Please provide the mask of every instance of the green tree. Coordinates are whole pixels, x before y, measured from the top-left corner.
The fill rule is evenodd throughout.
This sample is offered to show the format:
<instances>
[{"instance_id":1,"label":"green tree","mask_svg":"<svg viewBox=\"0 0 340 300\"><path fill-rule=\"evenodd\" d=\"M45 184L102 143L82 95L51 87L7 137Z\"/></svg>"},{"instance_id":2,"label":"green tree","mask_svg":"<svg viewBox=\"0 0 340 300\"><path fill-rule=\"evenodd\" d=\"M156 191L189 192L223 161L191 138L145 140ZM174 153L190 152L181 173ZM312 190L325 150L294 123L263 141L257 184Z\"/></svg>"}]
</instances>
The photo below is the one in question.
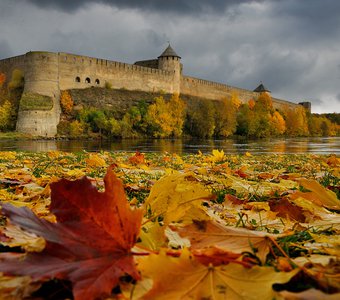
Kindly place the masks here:
<instances>
[{"instance_id":1,"label":"green tree","mask_svg":"<svg viewBox=\"0 0 340 300\"><path fill-rule=\"evenodd\" d=\"M187 111L186 127L186 131L192 136L200 138L210 138L213 136L215 128L215 110L212 101L208 100L199 100L191 107Z\"/></svg>"}]
</instances>

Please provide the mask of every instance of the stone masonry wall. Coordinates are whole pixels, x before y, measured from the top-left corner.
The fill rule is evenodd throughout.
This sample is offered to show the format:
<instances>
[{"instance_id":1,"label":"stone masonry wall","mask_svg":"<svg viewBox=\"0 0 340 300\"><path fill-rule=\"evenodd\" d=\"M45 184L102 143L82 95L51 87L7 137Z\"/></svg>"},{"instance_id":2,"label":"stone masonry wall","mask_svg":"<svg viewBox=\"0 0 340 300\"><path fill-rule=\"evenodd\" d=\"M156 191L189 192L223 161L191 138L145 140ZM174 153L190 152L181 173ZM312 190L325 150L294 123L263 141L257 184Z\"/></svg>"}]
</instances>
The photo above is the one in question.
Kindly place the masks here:
<instances>
[{"instance_id":1,"label":"stone masonry wall","mask_svg":"<svg viewBox=\"0 0 340 300\"><path fill-rule=\"evenodd\" d=\"M59 82L61 90L80 88L87 88L93 86L104 87L107 82L115 89L139 90L151 92L154 92L163 90L172 93L174 92L174 73L166 71L113 61L62 53L59 53Z\"/></svg>"}]
</instances>

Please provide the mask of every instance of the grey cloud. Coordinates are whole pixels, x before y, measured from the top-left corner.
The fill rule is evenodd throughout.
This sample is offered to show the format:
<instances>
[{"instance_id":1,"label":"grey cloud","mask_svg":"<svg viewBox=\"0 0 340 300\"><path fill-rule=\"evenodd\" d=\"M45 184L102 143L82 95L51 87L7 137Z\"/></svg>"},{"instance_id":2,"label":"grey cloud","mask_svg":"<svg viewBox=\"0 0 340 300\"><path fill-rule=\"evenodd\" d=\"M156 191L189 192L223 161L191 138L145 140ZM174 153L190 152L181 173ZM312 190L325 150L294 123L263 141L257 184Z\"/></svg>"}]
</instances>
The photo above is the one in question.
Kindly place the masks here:
<instances>
[{"instance_id":1,"label":"grey cloud","mask_svg":"<svg viewBox=\"0 0 340 300\"><path fill-rule=\"evenodd\" d=\"M6 40L0 40L0 59L6 58L10 56L12 56L12 50L9 44Z\"/></svg>"},{"instance_id":2,"label":"grey cloud","mask_svg":"<svg viewBox=\"0 0 340 300\"><path fill-rule=\"evenodd\" d=\"M118 0L48 0L23 0L29 2L30 2L38 6L48 8L54 8L66 11L73 11L86 5L95 3L104 4L120 8L131 8L152 11L175 12L180 14L185 13L214 12L223 12L229 6L246 2L261 2L265 0L190 0L186 1L180 0Z\"/></svg>"}]
</instances>

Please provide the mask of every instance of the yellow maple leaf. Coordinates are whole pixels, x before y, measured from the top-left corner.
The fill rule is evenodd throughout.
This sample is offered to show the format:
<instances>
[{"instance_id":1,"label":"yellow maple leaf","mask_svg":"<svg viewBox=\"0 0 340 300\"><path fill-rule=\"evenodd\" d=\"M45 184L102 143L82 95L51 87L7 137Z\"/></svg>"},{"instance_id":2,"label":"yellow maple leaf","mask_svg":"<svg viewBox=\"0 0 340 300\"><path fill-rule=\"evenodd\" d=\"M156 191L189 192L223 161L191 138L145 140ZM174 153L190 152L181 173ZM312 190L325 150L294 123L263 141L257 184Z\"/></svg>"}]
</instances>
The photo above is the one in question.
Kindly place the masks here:
<instances>
[{"instance_id":1,"label":"yellow maple leaf","mask_svg":"<svg viewBox=\"0 0 340 300\"><path fill-rule=\"evenodd\" d=\"M184 174L180 173L168 175L158 180L152 188L148 197L145 202L145 207L150 207L153 214L153 216L164 216L164 223L167 224L174 222L182 221L189 224L193 219L198 220L208 219L209 218L205 212L202 205L203 200L211 199L213 196L204 186L198 183L193 173L189 172Z\"/></svg>"},{"instance_id":2,"label":"yellow maple leaf","mask_svg":"<svg viewBox=\"0 0 340 300\"><path fill-rule=\"evenodd\" d=\"M212 151L212 155L210 157L211 161L215 162L219 162L225 160L225 155L223 150L220 151L216 149L213 149Z\"/></svg>"},{"instance_id":3,"label":"yellow maple leaf","mask_svg":"<svg viewBox=\"0 0 340 300\"><path fill-rule=\"evenodd\" d=\"M336 210L340 210L340 202L337 198L337 196L334 192L327 189L322 186L316 181L312 179L310 179L300 178L298 181L300 185L304 187L306 189L310 191L308 192L295 191L295 197L299 196L309 200L313 202L318 205L323 206L330 209Z\"/></svg>"},{"instance_id":4,"label":"yellow maple leaf","mask_svg":"<svg viewBox=\"0 0 340 300\"><path fill-rule=\"evenodd\" d=\"M88 167L106 167L107 165L105 161L102 157L95 153L91 153L88 159L86 159L86 163Z\"/></svg>"},{"instance_id":5,"label":"yellow maple leaf","mask_svg":"<svg viewBox=\"0 0 340 300\"><path fill-rule=\"evenodd\" d=\"M147 292L141 299L158 299L167 300L190 299L214 299L218 300L227 299L233 300L250 299L257 299L269 300L274 298L275 294L271 286L276 283L284 283L290 280L298 271L297 269L290 272L277 272L271 267L263 267L255 266L251 268L245 268L241 265L233 263L226 265L221 265L216 267L211 265L206 266L198 262L187 250L183 250L181 257L170 257L163 253L158 255L152 254L148 257L141 260L139 266L143 278L153 278L153 284L152 289ZM134 294L132 299L137 299L141 296Z\"/></svg>"}]
</instances>

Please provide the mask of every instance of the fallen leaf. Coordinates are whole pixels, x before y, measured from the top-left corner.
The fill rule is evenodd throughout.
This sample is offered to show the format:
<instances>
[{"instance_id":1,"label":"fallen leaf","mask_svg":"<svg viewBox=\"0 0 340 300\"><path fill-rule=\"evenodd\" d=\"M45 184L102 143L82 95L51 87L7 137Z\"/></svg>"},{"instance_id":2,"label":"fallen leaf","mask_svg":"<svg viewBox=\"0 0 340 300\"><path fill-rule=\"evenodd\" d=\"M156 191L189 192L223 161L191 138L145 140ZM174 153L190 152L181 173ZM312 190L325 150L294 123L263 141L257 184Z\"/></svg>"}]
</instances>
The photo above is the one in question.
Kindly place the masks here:
<instances>
[{"instance_id":1,"label":"fallen leaf","mask_svg":"<svg viewBox=\"0 0 340 300\"><path fill-rule=\"evenodd\" d=\"M21 247L27 251L32 252L38 252L42 251L45 247L46 244L44 239L32 233L20 229L20 227L9 224L7 224L3 230L3 234L9 238L9 240L0 244L2 244L9 247Z\"/></svg>"},{"instance_id":2,"label":"fallen leaf","mask_svg":"<svg viewBox=\"0 0 340 300\"><path fill-rule=\"evenodd\" d=\"M167 224L174 222L183 221L189 224L194 219L200 220L209 219L202 206L202 201L205 200L212 199L213 196L203 185L199 184L192 173L187 173L183 174L179 173L166 176L157 181L151 189L149 197L145 200L145 207L150 207L154 216L164 216L164 223Z\"/></svg>"},{"instance_id":3,"label":"fallen leaf","mask_svg":"<svg viewBox=\"0 0 340 300\"><path fill-rule=\"evenodd\" d=\"M94 153L90 153L89 158L86 159L86 163L88 167L106 167L107 165L104 159L98 154Z\"/></svg>"},{"instance_id":4,"label":"fallen leaf","mask_svg":"<svg viewBox=\"0 0 340 300\"><path fill-rule=\"evenodd\" d=\"M170 257L163 253L156 255L152 254L148 257L141 260L139 265L143 278L153 278L153 288L143 296L142 299L162 299L166 300L189 299L214 299L218 300L223 299L238 300L242 299L267 300L272 300L275 294L272 288L273 283L285 283L299 271L297 270L290 272L277 272L271 267L263 267L255 266L251 268L245 268L241 265L232 263L215 267L211 265L207 266L202 264L192 257L188 251L184 251L180 257ZM138 299L133 296L132 299Z\"/></svg>"},{"instance_id":5,"label":"fallen leaf","mask_svg":"<svg viewBox=\"0 0 340 300\"><path fill-rule=\"evenodd\" d=\"M336 300L340 299L340 293L332 294L327 294L319 290L313 289L308 289L308 290L297 293L295 293L287 291L283 291L279 293L278 294L286 300Z\"/></svg>"},{"instance_id":6,"label":"fallen leaf","mask_svg":"<svg viewBox=\"0 0 340 300\"><path fill-rule=\"evenodd\" d=\"M262 262L265 262L271 242L268 237L277 238L278 235L269 234L265 232L257 231L253 231L242 228L228 227L218 223L210 221L206 222L205 221L199 222L195 221L194 223L183 227L179 227L171 226L172 229L179 232L180 236L188 238L191 242L191 249L202 249L211 247L215 247L231 253L241 254L243 252L250 252L256 254Z\"/></svg>"},{"instance_id":7,"label":"fallen leaf","mask_svg":"<svg viewBox=\"0 0 340 300\"><path fill-rule=\"evenodd\" d=\"M36 280L42 280L50 278L67 279L73 283L73 291L75 300L90 300L109 294L114 286L118 284L119 277L127 273L134 278L139 278L132 255L131 250L135 243L139 232L142 215L142 210L131 210L125 195L122 183L109 167L105 180L105 192L99 192L86 177L75 181L62 180L51 185L51 211L57 217L57 223L51 223L37 217L26 207L16 208L8 204L2 204L2 211L10 219L12 223L20 226L24 229L46 239L46 247L41 253L28 253L24 260L10 260L6 259L0 263L0 271L15 275L30 275Z\"/></svg>"},{"instance_id":8,"label":"fallen leaf","mask_svg":"<svg viewBox=\"0 0 340 300\"><path fill-rule=\"evenodd\" d=\"M310 191L311 192L306 192L296 191L295 196L295 197L299 197L299 196L309 200L317 204L318 205L323 206L329 209L336 210L340 210L340 202L335 193L325 188L316 181L312 179L308 179L302 178L298 180L298 181L301 186Z\"/></svg>"},{"instance_id":9,"label":"fallen leaf","mask_svg":"<svg viewBox=\"0 0 340 300\"><path fill-rule=\"evenodd\" d=\"M145 164L145 158L144 154L139 152L140 151L136 151L136 153L128 159L131 164L136 165L141 164Z\"/></svg>"},{"instance_id":10,"label":"fallen leaf","mask_svg":"<svg viewBox=\"0 0 340 300\"><path fill-rule=\"evenodd\" d=\"M275 200L271 200L270 199L269 204L271 211L276 212L278 217L281 217L293 220L300 222L305 222L306 218L303 212L302 208L292 203L286 198L280 198L282 199Z\"/></svg>"}]
</instances>

